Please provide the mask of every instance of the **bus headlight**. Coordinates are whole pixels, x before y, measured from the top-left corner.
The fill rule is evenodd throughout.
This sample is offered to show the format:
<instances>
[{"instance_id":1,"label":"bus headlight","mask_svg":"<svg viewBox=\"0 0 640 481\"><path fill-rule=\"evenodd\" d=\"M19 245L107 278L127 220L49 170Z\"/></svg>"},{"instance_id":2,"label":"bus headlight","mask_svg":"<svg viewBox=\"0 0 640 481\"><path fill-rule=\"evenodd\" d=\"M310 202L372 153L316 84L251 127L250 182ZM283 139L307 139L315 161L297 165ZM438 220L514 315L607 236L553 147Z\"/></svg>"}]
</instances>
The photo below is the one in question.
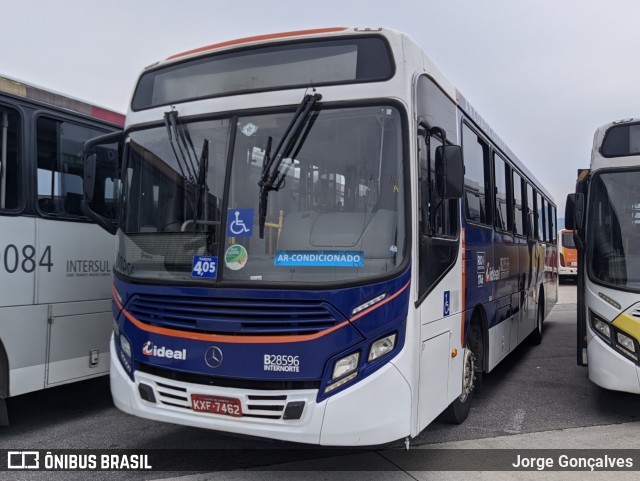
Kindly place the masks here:
<instances>
[{"instance_id":1,"label":"bus headlight","mask_svg":"<svg viewBox=\"0 0 640 481\"><path fill-rule=\"evenodd\" d=\"M358 366L359 359L360 353L356 352L344 357L335 362L332 378L334 381L356 370Z\"/></svg>"},{"instance_id":2,"label":"bus headlight","mask_svg":"<svg viewBox=\"0 0 640 481\"><path fill-rule=\"evenodd\" d=\"M369 362L379 358L392 351L395 345L397 335L398 334L394 333L376 341L372 344L370 350L368 358Z\"/></svg>"},{"instance_id":3,"label":"bus headlight","mask_svg":"<svg viewBox=\"0 0 640 481\"><path fill-rule=\"evenodd\" d=\"M618 331L616 336L618 344L628 350L632 352L635 352L635 345L633 339Z\"/></svg>"},{"instance_id":4,"label":"bus headlight","mask_svg":"<svg viewBox=\"0 0 640 481\"><path fill-rule=\"evenodd\" d=\"M611 332L610 327L608 322L594 314L593 312L590 312L591 321L591 325L594 330L602 337L607 341L610 342L611 336Z\"/></svg>"},{"instance_id":5,"label":"bus headlight","mask_svg":"<svg viewBox=\"0 0 640 481\"><path fill-rule=\"evenodd\" d=\"M123 335L120 335L120 343L121 349L124 355L129 359L131 359L132 354L131 345L127 338Z\"/></svg>"}]
</instances>

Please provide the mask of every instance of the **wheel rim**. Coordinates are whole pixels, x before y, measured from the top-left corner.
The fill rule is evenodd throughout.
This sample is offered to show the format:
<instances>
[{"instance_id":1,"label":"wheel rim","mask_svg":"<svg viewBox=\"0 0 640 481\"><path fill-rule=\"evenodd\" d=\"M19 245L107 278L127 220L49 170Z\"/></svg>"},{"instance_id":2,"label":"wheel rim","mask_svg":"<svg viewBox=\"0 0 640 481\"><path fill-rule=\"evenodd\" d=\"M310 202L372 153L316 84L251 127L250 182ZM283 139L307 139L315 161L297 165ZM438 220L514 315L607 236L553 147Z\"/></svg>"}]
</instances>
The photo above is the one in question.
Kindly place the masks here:
<instances>
[{"instance_id":1,"label":"wheel rim","mask_svg":"<svg viewBox=\"0 0 640 481\"><path fill-rule=\"evenodd\" d=\"M465 350L464 362L463 381L463 387L461 396L459 398L461 402L465 402L473 390L474 386L475 374L475 356L468 346L467 346Z\"/></svg>"}]
</instances>

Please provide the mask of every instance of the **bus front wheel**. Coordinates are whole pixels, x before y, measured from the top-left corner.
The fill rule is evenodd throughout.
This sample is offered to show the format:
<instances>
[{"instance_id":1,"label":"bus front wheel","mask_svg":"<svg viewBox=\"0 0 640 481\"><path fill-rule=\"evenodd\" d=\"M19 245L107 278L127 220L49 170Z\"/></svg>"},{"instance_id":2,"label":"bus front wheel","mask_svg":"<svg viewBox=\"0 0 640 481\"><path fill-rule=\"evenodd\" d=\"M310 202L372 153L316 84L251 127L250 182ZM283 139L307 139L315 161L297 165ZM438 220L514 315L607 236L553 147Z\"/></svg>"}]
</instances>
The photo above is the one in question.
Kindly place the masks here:
<instances>
[{"instance_id":1,"label":"bus front wheel","mask_svg":"<svg viewBox=\"0 0 640 481\"><path fill-rule=\"evenodd\" d=\"M443 414L444 421L454 424L460 424L465 421L468 416L470 410L473 394L475 375L475 367L476 355L471 351L468 342L465 349L464 360L462 394L450 404Z\"/></svg>"}]
</instances>

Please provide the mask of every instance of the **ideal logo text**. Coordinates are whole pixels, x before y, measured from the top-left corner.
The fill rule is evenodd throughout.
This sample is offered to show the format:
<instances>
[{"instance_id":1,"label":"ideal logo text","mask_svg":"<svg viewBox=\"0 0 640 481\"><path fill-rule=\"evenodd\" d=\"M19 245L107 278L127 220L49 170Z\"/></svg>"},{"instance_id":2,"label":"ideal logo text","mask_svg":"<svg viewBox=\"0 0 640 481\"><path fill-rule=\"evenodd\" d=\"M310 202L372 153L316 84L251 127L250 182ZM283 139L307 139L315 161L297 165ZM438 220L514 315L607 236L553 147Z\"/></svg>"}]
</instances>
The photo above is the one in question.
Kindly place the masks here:
<instances>
[{"instance_id":1,"label":"ideal logo text","mask_svg":"<svg viewBox=\"0 0 640 481\"><path fill-rule=\"evenodd\" d=\"M147 356L151 356L163 358L181 360L185 360L187 356L187 349L174 350L167 348L163 346L159 347L153 344L152 341L147 341L143 346L142 353Z\"/></svg>"}]
</instances>

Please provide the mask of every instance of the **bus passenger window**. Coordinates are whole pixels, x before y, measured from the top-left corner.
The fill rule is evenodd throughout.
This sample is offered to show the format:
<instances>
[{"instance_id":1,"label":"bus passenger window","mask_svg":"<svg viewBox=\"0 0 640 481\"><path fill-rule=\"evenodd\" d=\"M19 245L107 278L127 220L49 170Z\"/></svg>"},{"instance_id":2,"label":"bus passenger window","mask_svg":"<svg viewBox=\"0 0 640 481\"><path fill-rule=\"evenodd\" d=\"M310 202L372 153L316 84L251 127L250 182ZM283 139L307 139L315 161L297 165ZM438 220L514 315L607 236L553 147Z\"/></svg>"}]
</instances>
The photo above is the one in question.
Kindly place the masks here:
<instances>
[{"instance_id":1,"label":"bus passenger window","mask_svg":"<svg viewBox=\"0 0 640 481\"><path fill-rule=\"evenodd\" d=\"M520 235L524 235L523 203L522 194L522 180L519 174L513 171L513 189L514 221L514 233Z\"/></svg>"},{"instance_id":2,"label":"bus passenger window","mask_svg":"<svg viewBox=\"0 0 640 481\"><path fill-rule=\"evenodd\" d=\"M536 206L537 214L538 230L538 234L537 239L544 241L546 240L546 236L544 218L544 206L542 197L540 193L536 193Z\"/></svg>"},{"instance_id":3,"label":"bus passenger window","mask_svg":"<svg viewBox=\"0 0 640 481\"><path fill-rule=\"evenodd\" d=\"M83 164L81 158L81 153L84 142L92 138L100 135L105 132L67 122L64 122L44 117L40 117L37 122L37 189L38 209L43 214L52 214L76 217L83 217L81 202L83 195Z\"/></svg>"},{"instance_id":4,"label":"bus passenger window","mask_svg":"<svg viewBox=\"0 0 640 481\"><path fill-rule=\"evenodd\" d=\"M549 204L548 207L549 230L549 240L553 242L555 245L556 238L557 236L555 218L555 207Z\"/></svg>"},{"instance_id":5,"label":"bus passenger window","mask_svg":"<svg viewBox=\"0 0 640 481\"><path fill-rule=\"evenodd\" d=\"M526 209L526 232L527 236L531 238L535 237L536 231L534 197L532 186L528 183L526 183L527 200Z\"/></svg>"},{"instance_id":6,"label":"bus passenger window","mask_svg":"<svg viewBox=\"0 0 640 481\"><path fill-rule=\"evenodd\" d=\"M464 188L465 196L465 215L468 220L485 224L491 224L491 212L489 207L491 204L491 196L486 195L490 177L489 172L489 150L487 144L482 141L469 127L463 124L463 145L465 169L465 184Z\"/></svg>"},{"instance_id":7,"label":"bus passenger window","mask_svg":"<svg viewBox=\"0 0 640 481\"><path fill-rule=\"evenodd\" d=\"M511 231L512 221L509 216L510 204L510 200L507 193L507 176L506 163L498 154L494 154L495 191L496 198L495 203L495 227L501 230Z\"/></svg>"},{"instance_id":8,"label":"bus passenger window","mask_svg":"<svg viewBox=\"0 0 640 481\"><path fill-rule=\"evenodd\" d=\"M6 159L0 158L0 210L15 210L20 206L21 200L21 173L19 169L20 164L19 160L20 154L18 146L19 144L19 126L20 118L15 111L8 109L0 109L0 152L6 151ZM5 141L6 145L2 145Z\"/></svg>"}]
</instances>

